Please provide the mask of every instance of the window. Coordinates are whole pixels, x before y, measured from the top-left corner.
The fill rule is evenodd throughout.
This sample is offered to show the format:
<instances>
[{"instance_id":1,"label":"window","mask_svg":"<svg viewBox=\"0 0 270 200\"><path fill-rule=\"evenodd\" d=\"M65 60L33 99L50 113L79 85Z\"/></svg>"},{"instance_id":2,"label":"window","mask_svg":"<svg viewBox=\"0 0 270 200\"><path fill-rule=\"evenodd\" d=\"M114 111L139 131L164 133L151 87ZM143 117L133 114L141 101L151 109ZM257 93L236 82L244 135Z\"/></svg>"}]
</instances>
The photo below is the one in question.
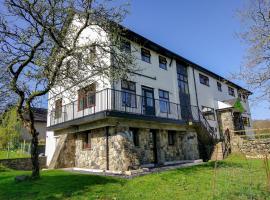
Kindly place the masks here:
<instances>
[{"instance_id":1,"label":"window","mask_svg":"<svg viewBox=\"0 0 270 200\"><path fill-rule=\"evenodd\" d=\"M246 95L242 95L242 98L244 102L246 102L248 97Z\"/></svg>"},{"instance_id":2,"label":"window","mask_svg":"<svg viewBox=\"0 0 270 200\"><path fill-rule=\"evenodd\" d=\"M238 93L238 98L241 99L242 99L242 94L240 93ZM244 98L244 95L243 96Z\"/></svg>"},{"instance_id":3,"label":"window","mask_svg":"<svg viewBox=\"0 0 270 200\"><path fill-rule=\"evenodd\" d=\"M133 142L135 146L139 146L139 131L138 130L140 129L136 128L130 128L130 130L133 136Z\"/></svg>"},{"instance_id":4,"label":"window","mask_svg":"<svg viewBox=\"0 0 270 200\"><path fill-rule=\"evenodd\" d=\"M91 133L85 133L83 136L83 149L91 149Z\"/></svg>"},{"instance_id":5,"label":"window","mask_svg":"<svg viewBox=\"0 0 270 200\"><path fill-rule=\"evenodd\" d=\"M146 62L150 63L151 61L151 55L149 50L142 48L141 49L141 59Z\"/></svg>"},{"instance_id":6,"label":"window","mask_svg":"<svg viewBox=\"0 0 270 200\"><path fill-rule=\"evenodd\" d=\"M215 120L215 118L214 109L209 107L203 106L202 107L202 112L204 116L207 120Z\"/></svg>"},{"instance_id":7,"label":"window","mask_svg":"<svg viewBox=\"0 0 270 200\"><path fill-rule=\"evenodd\" d=\"M168 91L160 90L159 91L159 98L160 112L165 113L169 113L170 111L169 97L169 93Z\"/></svg>"},{"instance_id":8,"label":"window","mask_svg":"<svg viewBox=\"0 0 270 200\"><path fill-rule=\"evenodd\" d=\"M165 57L159 56L159 67L163 69L167 70L167 61Z\"/></svg>"},{"instance_id":9,"label":"window","mask_svg":"<svg viewBox=\"0 0 270 200\"><path fill-rule=\"evenodd\" d=\"M62 114L62 98L55 101L55 119L61 118Z\"/></svg>"},{"instance_id":10,"label":"window","mask_svg":"<svg viewBox=\"0 0 270 200\"><path fill-rule=\"evenodd\" d=\"M78 91L78 111L95 106L96 92L95 94L96 88L96 87L94 83L90 85L79 90Z\"/></svg>"},{"instance_id":11,"label":"window","mask_svg":"<svg viewBox=\"0 0 270 200\"><path fill-rule=\"evenodd\" d=\"M122 92L122 106L134 108L136 108L136 84L134 82L123 80L121 84Z\"/></svg>"},{"instance_id":12,"label":"window","mask_svg":"<svg viewBox=\"0 0 270 200\"><path fill-rule=\"evenodd\" d=\"M175 144L175 138L176 132L174 131L168 131L168 145L172 145L171 146Z\"/></svg>"},{"instance_id":13,"label":"window","mask_svg":"<svg viewBox=\"0 0 270 200\"><path fill-rule=\"evenodd\" d=\"M120 50L127 53L131 53L131 45L129 41L123 40L122 39L120 46Z\"/></svg>"},{"instance_id":14,"label":"window","mask_svg":"<svg viewBox=\"0 0 270 200\"><path fill-rule=\"evenodd\" d=\"M228 86L228 91L229 95L234 96L235 96L235 93L233 88Z\"/></svg>"},{"instance_id":15,"label":"window","mask_svg":"<svg viewBox=\"0 0 270 200\"><path fill-rule=\"evenodd\" d=\"M217 85L218 91L222 92L222 84L219 82L217 82Z\"/></svg>"},{"instance_id":16,"label":"window","mask_svg":"<svg viewBox=\"0 0 270 200\"><path fill-rule=\"evenodd\" d=\"M182 94L189 94L188 84L188 80L187 67L186 67L182 65L177 63L177 75L179 91Z\"/></svg>"},{"instance_id":17,"label":"window","mask_svg":"<svg viewBox=\"0 0 270 200\"><path fill-rule=\"evenodd\" d=\"M207 76L200 74L199 75L200 83L204 85L210 86L209 85L209 78Z\"/></svg>"},{"instance_id":18,"label":"window","mask_svg":"<svg viewBox=\"0 0 270 200\"><path fill-rule=\"evenodd\" d=\"M250 121L248 117L242 117L242 119L244 126L250 127Z\"/></svg>"}]
</instances>

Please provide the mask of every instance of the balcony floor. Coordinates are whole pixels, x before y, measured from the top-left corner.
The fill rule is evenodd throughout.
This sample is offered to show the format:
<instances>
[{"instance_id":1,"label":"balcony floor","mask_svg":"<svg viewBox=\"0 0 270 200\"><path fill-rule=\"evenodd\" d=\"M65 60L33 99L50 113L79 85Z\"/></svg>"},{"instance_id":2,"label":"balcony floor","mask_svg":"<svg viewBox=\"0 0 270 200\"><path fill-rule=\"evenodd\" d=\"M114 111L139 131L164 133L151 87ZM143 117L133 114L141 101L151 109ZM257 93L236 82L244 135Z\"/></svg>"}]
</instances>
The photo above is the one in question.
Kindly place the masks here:
<instances>
[{"instance_id":1,"label":"balcony floor","mask_svg":"<svg viewBox=\"0 0 270 200\"><path fill-rule=\"evenodd\" d=\"M154 116L137 114L118 111L103 111L90 115L89 115L78 118L60 123L47 127L47 130L50 131L59 130L67 128L74 126L79 126L79 125L88 123L100 120L107 118L114 117L127 119L134 120L150 121L160 123L164 123L168 124L169 123L177 125L186 125L188 121L184 120L174 119L160 117Z\"/></svg>"}]
</instances>

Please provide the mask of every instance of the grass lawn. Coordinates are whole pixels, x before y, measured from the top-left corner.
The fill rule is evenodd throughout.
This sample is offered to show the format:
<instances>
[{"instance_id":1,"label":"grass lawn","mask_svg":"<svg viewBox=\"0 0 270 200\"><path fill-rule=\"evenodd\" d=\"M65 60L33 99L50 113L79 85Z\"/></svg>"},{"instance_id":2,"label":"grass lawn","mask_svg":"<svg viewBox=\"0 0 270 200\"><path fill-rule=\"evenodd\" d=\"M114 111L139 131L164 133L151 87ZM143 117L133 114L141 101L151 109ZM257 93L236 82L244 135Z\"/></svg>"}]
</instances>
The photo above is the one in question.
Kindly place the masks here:
<instances>
[{"instance_id":1,"label":"grass lawn","mask_svg":"<svg viewBox=\"0 0 270 200\"><path fill-rule=\"evenodd\" d=\"M30 173L31 172L16 171L0 169L0 199L6 200L7 199L67 199L139 199L189 199L193 200L202 199L270 199L270 194L266 189L266 174L261 160L245 160L245 158L238 155L234 155L223 161L218 163L217 170L214 170L214 163L210 162L206 164L183 169L178 169L139 177L129 180L117 178L89 175L66 172L57 170L43 171L41 179L36 181L28 181L21 183L14 183L14 176Z\"/></svg>"},{"instance_id":2,"label":"grass lawn","mask_svg":"<svg viewBox=\"0 0 270 200\"><path fill-rule=\"evenodd\" d=\"M8 156L8 152L6 151L0 150L0 159L16 158L25 158L30 157L30 155L25 153L23 153L19 151L10 151Z\"/></svg>"}]
</instances>

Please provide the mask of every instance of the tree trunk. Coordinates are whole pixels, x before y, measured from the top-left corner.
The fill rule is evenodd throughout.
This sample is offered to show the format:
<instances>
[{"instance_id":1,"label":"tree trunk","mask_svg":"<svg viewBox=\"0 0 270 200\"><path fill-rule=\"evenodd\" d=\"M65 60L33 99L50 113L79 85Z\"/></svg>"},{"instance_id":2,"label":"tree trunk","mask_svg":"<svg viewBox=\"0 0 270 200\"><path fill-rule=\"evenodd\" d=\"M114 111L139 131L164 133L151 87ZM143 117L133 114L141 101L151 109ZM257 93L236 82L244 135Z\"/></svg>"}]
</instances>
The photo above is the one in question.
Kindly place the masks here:
<instances>
[{"instance_id":1,"label":"tree trunk","mask_svg":"<svg viewBox=\"0 0 270 200\"><path fill-rule=\"evenodd\" d=\"M31 147L31 153L32 169L32 176L31 174L32 179L36 179L40 178L39 160L38 149L38 134L39 134L35 129L34 127L34 130L31 130L32 134Z\"/></svg>"}]
</instances>

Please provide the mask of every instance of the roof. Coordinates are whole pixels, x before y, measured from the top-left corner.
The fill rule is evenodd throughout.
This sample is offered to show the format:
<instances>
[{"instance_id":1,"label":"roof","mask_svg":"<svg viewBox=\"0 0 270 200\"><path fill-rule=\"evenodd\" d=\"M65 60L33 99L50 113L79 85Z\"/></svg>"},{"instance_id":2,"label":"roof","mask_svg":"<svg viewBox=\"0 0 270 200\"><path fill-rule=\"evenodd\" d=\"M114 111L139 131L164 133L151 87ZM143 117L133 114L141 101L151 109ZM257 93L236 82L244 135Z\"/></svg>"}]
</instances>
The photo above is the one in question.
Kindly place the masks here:
<instances>
[{"instance_id":1,"label":"roof","mask_svg":"<svg viewBox=\"0 0 270 200\"><path fill-rule=\"evenodd\" d=\"M33 108L34 117L34 121L39 122L47 122L47 109L43 108ZM30 118L29 117L28 115L24 115L24 117L26 120Z\"/></svg>"},{"instance_id":2,"label":"roof","mask_svg":"<svg viewBox=\"0 0 270 200\"><path fill-rule=\"evenodd\" d=\"M147 48L157 52L167 57L175 59L178 62L182 63L187 64L204 73L213 77L222 82L226 82L227 84L236 88L239 90L243 90L244 91L249 95L253 93L248 90L236 84L217 74L193 62L169 50L154 42L135 32L121 25L120 24L120 28L122 28L124 32L123 36L130 40L135 42Z\"/></svg>"}]
</instances>

